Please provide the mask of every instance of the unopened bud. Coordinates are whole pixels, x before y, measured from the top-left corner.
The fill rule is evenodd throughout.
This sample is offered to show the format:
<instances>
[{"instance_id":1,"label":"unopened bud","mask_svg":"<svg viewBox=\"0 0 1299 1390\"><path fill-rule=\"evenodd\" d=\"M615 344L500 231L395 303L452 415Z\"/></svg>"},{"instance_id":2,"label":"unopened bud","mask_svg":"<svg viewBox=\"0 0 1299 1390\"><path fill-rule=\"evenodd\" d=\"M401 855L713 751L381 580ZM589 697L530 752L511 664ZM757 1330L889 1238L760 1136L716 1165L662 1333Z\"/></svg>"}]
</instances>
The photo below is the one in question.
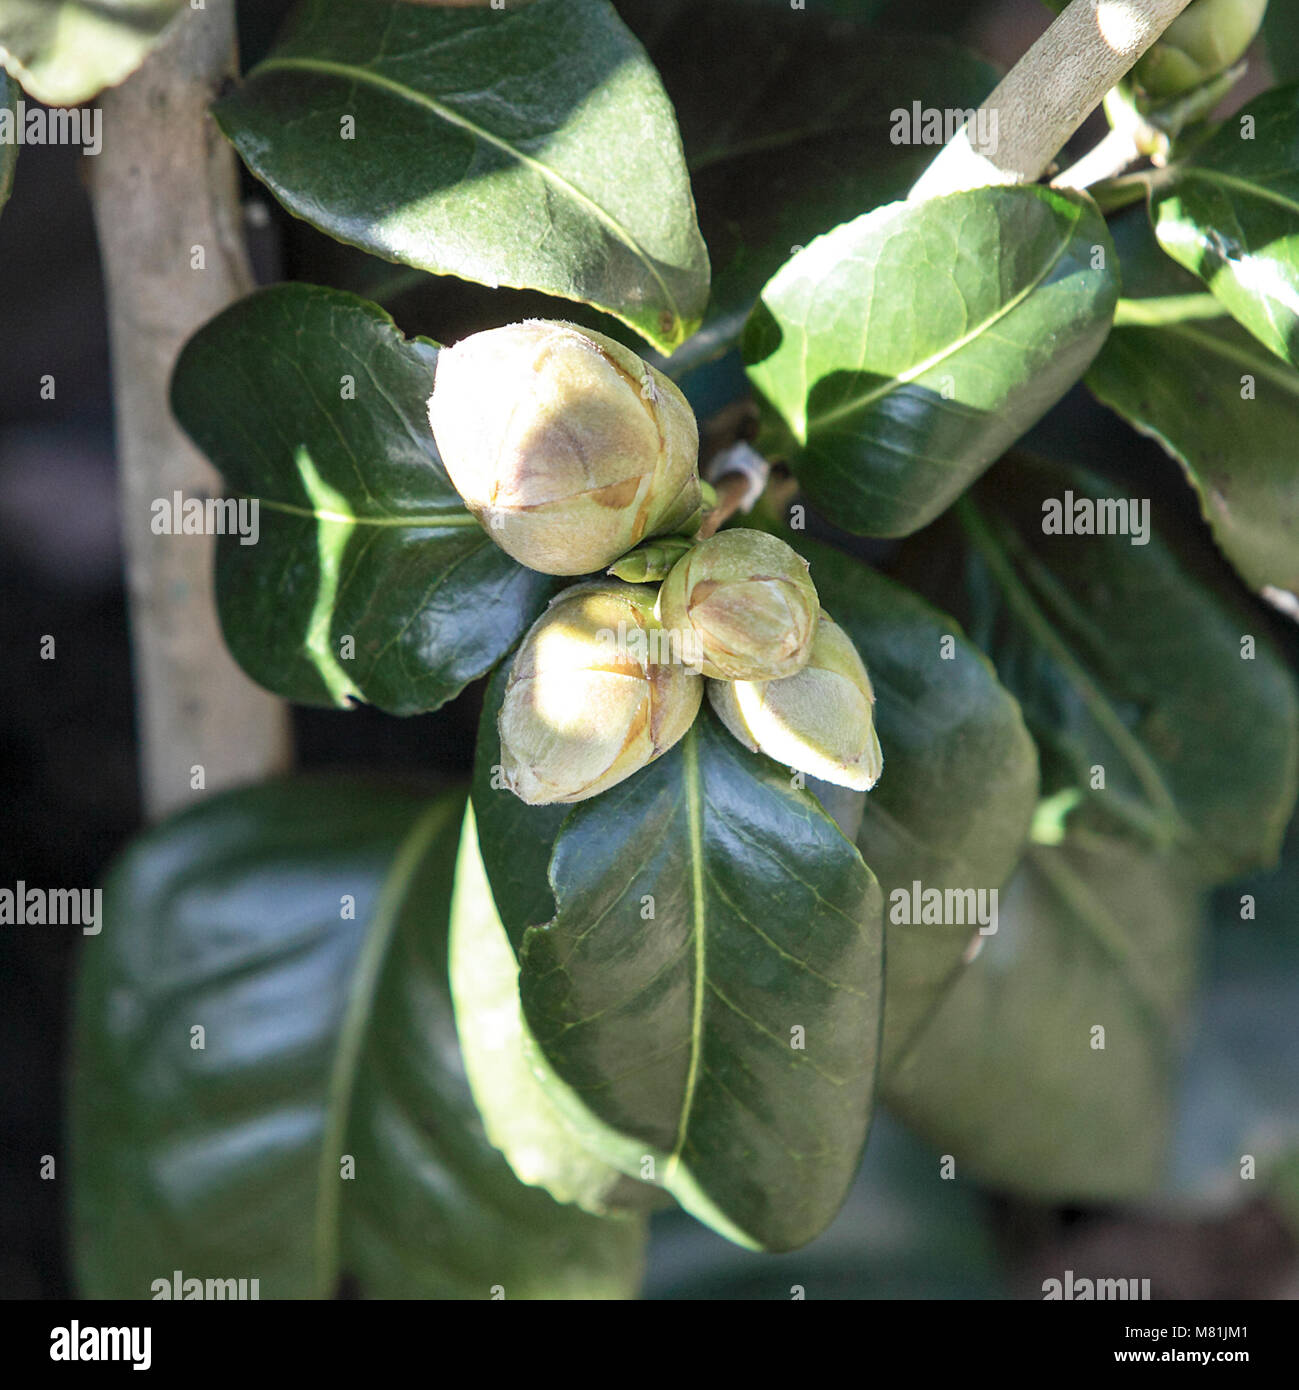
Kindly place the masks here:
<instances>
[{"instance_id":1,"label":"unopened bud","mask_svg":"<svg viewBox=\"0 0 1299 1390\"><path fill-rule=\"evenodd\" d=\"M512 666L498 720L503 771L510 788L529 805L582 801L618 784L673 746L685 734L702 704L703 680L691 666L682 663L653 614L654 590L613 581L597 581L564 590L527 633Z\"/></svg>"},{"instance_id":2,"label":"unopened bud","mask_svg":"<svg viewBox=\"0 0 1299 1390\"><path fill-rule=\"evenodd\" d=\"M748 529L733 529L719 533L693 546L671 571L660 590L657 612L661 622L671 630L691 633L703 655L702 673L719 680L764 680L790 677L807 665L817 627L819 603L806 561L785 543L766 533Z\"/></svg>"},{"instance_id":3,"label":"unopened bud","mask_svg":"<svg viewBox=\"0 0 1299 1390\"><path fill-rule=\"evenodd\" d=\"M1245 54L1261 26L1268 0L1193 0L1138 63L1133 74L1146 95L1158 99L1174 98L1208 81L1238 61Z\"/></svg>"},{"instance_id":4,"label":"unopened bud","mask_svg":"<svg viewBox=\"0 0 1299 1390\"><path fill-rule=\"evenodd\" d=\"M801 672L785 679L759 682L707 682L710 703L727 728L741 742L789 767L828 782L858 790L871 788L881 773L883 758L874 723L874 695L866 668L848 635L822 611L810 660Z\"/></svg>"},{"instance_id":5,"label":"unopened bud","mask_svg":"<svg viewBox=\"0 0 1299 1390\"><path fill-rule=\"evenodd\" d=\"M440 454L453 485L495 542L523 565L547 574L576 575L603 569L648 536L670 532L687 522L700 507L697 424L688 403L671 381L613 339L561 322L533 320L473 335L439 354L428 416Z\"/></svg>"},{"instance_id":6,"label":"unopened bud","mask_svg":"<svg viewBox=\"0 0 1299 1390\"><path fill-rule=\"evenodd\" d=\"M691 541L683 536L667 536L645 542L610 566L607 573L631 583L658 583L665 579L675 565L691 547Z\"/></svg>"}]
</instances>

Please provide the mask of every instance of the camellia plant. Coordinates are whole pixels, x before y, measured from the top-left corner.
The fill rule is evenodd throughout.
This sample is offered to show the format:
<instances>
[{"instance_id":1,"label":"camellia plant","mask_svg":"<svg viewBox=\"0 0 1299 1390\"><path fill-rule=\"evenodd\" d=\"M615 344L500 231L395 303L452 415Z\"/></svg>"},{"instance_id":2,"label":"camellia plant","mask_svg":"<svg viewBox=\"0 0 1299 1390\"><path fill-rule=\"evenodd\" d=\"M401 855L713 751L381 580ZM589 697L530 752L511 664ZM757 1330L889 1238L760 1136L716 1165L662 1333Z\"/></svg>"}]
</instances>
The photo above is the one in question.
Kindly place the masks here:
<instances>
[{"instance_id":1,"label":"camellia plant","mask_svg":"<svg viewBox=\"0 0 1299 1390\"><path fill-rule=\"evenodd\" d=\"M1299 78L1272 0L1073 0L1006 76L878 3L304 0L271 50L218 94L211 116L247 169L291 215L356 252L348 266L394 262L422 282L482 286L451 315L403 318L349 289L288 281L236 297L188 337L170 375L170 411L235 497L259 504L259 537L218 536L214 596L226 647L253 682L287 702L409 717L482 700L471 783L436 793L371 780L280 779L196 798L129 847L107 880L104 931L83 952L73 1113L79 1277L87 1291L139 1297L172 1268L259 1273L263 1295L332 1294L344 1277L372 1296L630 1296L638 1287L647 1213L669 1200L741 1246L787 1252L824 1232L844 1201L882 1105L967 1176L1002 1190L1068 1202L1130 1200L1155 1191L1164 1172L1172 1090L1207 890L1275 860L1297 796L1299 699L1283 647L1299 603L1299 85L1266 84L1264 20L1278 78ZM1172 459L1157 481L1071 436L1062 400L1079 382ZM19 52L0 0L0 46L36 96L58 67L50 35ZM1063 147L1103 100L1111 129L1070 165ZM1169 498L1178 469L1207 526Z\"/></svg>"}]
</instances>

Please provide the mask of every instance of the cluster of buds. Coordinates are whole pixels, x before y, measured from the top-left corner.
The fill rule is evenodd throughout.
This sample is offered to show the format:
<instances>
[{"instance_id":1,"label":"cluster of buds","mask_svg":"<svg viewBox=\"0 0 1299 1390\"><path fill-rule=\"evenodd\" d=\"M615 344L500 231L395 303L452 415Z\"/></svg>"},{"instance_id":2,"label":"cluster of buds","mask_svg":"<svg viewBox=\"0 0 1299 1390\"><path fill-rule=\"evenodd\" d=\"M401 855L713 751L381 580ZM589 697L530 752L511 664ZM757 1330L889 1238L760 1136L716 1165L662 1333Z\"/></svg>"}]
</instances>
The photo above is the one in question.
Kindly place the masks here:
<instances>
[{"instance_id":1,"label":"cluster of buds","mask_svg":"<svg viewBox=\"0 0 1299 1390\"><path fill-rule=\"evenodd\" d=\"M560 322L530 321L471 336L439 356L428 416L447 475L490 538L524 566L555 576L601 575L564 589L526 634L512 664L498 721L503 772L510 788L528 804L572 803L600 794L647 765L682 738L699 712L705 694L727 729L745 745L825 781L865 791L876 782L882 766L869 675L849 637L823 611L806 561L782 541L762 531L734 528L700 538L705 492L697 476L698 432L693 413L675 384L625 347L599 334Z\"/></svg>"}]
</instances>

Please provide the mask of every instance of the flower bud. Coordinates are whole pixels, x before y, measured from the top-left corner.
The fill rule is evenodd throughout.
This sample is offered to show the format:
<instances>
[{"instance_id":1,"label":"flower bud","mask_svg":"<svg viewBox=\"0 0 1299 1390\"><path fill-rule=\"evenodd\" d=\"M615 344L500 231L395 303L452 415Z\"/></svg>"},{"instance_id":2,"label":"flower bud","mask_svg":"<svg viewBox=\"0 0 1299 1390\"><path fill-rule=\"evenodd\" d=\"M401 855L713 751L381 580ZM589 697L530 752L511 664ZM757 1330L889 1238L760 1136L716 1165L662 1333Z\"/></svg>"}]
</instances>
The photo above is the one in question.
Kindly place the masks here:
<instances>
[{"instance_id":1,"label":"flower bud","mask_svg":"<svg viewBox=\"0 0 1299 1390\"><path fill-rule=\"evenodd\" d=\"M1135 67L1134 76L1147 95L1158 99L1173 98L1213 78L1239 60L1250 46L1262 23L1268 0L1193 0Z\"/></svg>"},{"instance_id":2,"label":"flower bud","mask_svg":"<svg viewBox=\"0 0 1299 1390\"><path fill-rule=\"evenodd\" d=\"M428 416L441 457L454 487L494 541L523 565L548 574L575 575L604 568L647 536L673 531L690 519L701 503L697 473L698 432L694 414L676 386L626 347L602 335L561 322L532 320L473 335L439 354Z\"/></svg>"},{"instance_id":3,"label":"flower bud","mask_svg":"<svg viewBox=\"0 0 1299 1390\"><path fill-rule=\"evenodd\" d=\"M719 680L768 680L792 676L807 664L817 627L819 604L807 562L786 544L765 532L732 528L696 544L674 567L661 588L656 612L666 628L686 634L701 653L703 674Z\"/></svg>"},{"instance_id":4,"label":"flower bud","mask_svg":"<svg viewBox=\"0 0 1299 1390\"><path fill-rule=\"evenodd\" d=\"M658 583L665 579L675 565L690 548L692 543L684 536L672 535L645 542L609 567L608 573L631 583Z\"/></svg>"},{"instance_id":5,"label":"flower bud","mask_svg":"<svg viewBox=\"0 0 1299 1390\"><path fill-rule=\"evenodd\" d=\"M498 718L503 772L510 789L529 805L580 801L600 793L627 778L674 745L692 724L702 701L703 681L697 672L676 659L667 634L653 617L653 589L612 581L594 581L561 592L528 632L515 658Z\"/></svg>"},{"instance_id":6,"label":"flower bud","mask_svg":"<svg viewBox=\"0 0 1299 1390\"><path fill-rule=\"evenodd\" d=\"M884 762L873 719L874 695L866 669L849 636L822 611L810 659L804 670L786 679L756 682L707 682L710 704L731 733L746 746L818 779L857 790L869 790L879 777Z\"/></svg>"}]
</instances>

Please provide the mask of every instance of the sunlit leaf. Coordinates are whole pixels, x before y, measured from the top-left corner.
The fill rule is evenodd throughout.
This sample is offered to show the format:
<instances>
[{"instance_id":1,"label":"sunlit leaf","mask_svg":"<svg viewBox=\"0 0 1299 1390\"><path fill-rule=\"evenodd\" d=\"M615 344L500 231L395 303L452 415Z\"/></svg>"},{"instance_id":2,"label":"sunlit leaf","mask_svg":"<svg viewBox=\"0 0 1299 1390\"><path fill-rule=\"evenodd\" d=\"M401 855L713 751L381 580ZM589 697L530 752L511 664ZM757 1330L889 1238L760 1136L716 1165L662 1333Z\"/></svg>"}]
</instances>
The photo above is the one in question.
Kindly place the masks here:
<instances>
[{"instance_id":1,"label":"sunlit leaf","mask_svg":"<svg viewBox=\"0 0 1299 1390\"><path fill-rule=\"evenodd\" d=\"M617 316L667 353L697 326L708 298L708 260L697 225L674 115L651 62L605 0L541 0L501 9L305 0L280 44L215 108L218 121L250 168L292 212L333 236L393 261L484 283L532 288L594 305Z\"/></svg>"}]
</instances>

